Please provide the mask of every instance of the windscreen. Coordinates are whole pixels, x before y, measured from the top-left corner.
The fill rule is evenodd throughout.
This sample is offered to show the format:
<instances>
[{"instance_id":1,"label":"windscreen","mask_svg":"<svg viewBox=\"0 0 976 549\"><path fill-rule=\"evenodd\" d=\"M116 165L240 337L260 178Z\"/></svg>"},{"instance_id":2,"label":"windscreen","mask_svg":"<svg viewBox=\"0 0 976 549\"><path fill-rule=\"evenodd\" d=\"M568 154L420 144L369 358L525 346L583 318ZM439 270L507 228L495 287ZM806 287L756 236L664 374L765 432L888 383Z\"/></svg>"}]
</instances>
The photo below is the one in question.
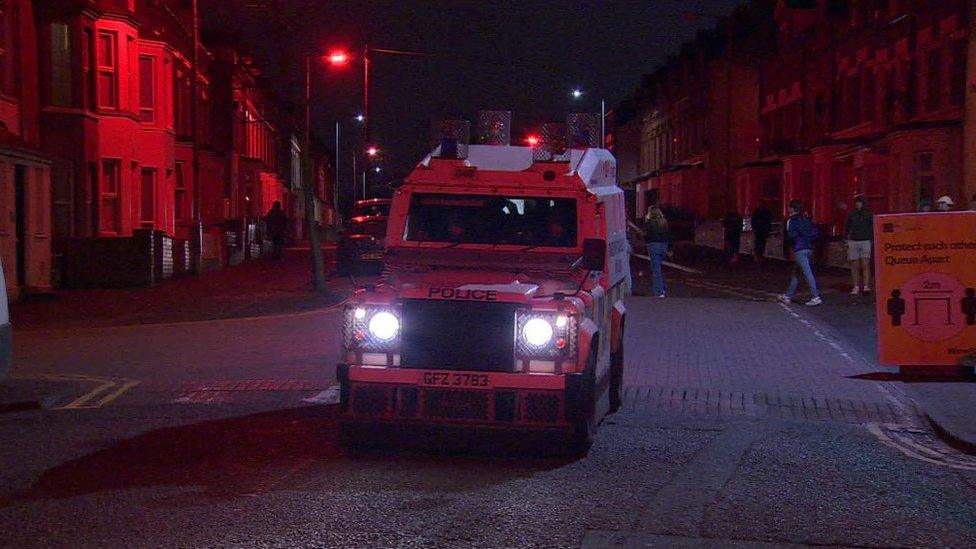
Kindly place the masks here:
<instances>
[{"instance_id":1,"label":"windscreen","mask_svg":"<svg viewBox=\"0 0 976 549\"><path fill-rule=\"evenodd\" d=\"M577 218L576 199L570 198L510 196L454 195L419 193L412 195L404 238L409 241L434 241L458 243L479 243L561 247L575 247L577 242Z\"/></svg>"}]
</instances>

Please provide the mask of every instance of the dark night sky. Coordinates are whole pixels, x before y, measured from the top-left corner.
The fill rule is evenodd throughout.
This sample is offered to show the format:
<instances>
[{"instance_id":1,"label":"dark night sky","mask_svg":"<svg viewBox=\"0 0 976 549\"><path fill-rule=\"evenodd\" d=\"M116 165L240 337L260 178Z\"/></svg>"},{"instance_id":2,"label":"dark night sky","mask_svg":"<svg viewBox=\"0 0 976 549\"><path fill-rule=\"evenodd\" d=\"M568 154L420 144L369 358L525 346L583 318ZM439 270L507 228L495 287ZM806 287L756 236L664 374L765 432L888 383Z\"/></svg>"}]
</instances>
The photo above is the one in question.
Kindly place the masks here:
<instances>
[{"instance_id":1,"label":"dark night sky","mask_svg":"<svg viewBox=\"0 0 976 549\"><path fill-rule=\"evenodd\" d=\"M642 76L675 52L701 28L714 26L716 15L724 15L744 2L732 0L569 1L565 0L505 1L322 1L294 0L294 4L313 8L299 12L298 26L286 37L253 33L249 46L270 52L262 43L307 42L326 50L338 45L358 50L367 41L373 47L431 52L438 55L421 59L374 54L371 61L371 139L384 150L383 167L387 174L406 173L428 150L430 120L438 118L462 118L474 121L478 109L514 110L513 141L524 137L526 127L539 122L563 120L566 111L599 111L599 100L604 97L610 105L622 99L639 84ZM362 67L357 62L339 71L321 64L315 83L315 116L317 137L332 144L335 120L341 120L350 146L356 124L351 116L362 110ZM301 65L294 57L279 57L270 60L269 75ZM211 22L236 25L235 17L211 11ZM587 92L583 100L572 101L569 92L578 85ZM343 162L346 174L352 150L344 143ZM696 21L683 13L689 11L705 14Z\"/></svg>"}]
</instances>

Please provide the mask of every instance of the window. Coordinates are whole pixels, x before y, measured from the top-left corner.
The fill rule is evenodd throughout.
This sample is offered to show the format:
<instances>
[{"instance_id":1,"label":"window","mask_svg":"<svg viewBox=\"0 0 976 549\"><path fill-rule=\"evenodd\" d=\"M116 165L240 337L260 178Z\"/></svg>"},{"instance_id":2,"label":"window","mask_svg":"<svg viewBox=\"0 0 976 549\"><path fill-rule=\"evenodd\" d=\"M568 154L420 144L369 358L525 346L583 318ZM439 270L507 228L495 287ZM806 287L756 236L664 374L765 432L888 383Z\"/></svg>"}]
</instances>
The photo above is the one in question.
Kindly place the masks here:
<instances>
[{"instance_id":1,"label":"window","mask_svg":"<svg viewBox=\"0 0 976 549\"><path fill-rule=\"evenodd\" d=\"M934 162L934 153L930 151L920 151L916 153L916 191L918 200L927 199L931 205L934 198L935 185Z\"/></svg>"},{"instance_id":2,"label":"window","mask_svg":"<svg viewBox=\"0 0 976 549\"><path fill-rule=\"evenodd\" d=\"M576 200L569 198L423 194L414 194L411 200L404 239L418 242L431 241L461 243L486 243L531 246L573 247L577 245L577 217Z\"/></svg>"},{"instance_id":3,"label":"window","mask_svg":"<svg viewBox=\"0 0 976 549\"><path fill-rule=\"evenodd\" d=\"M140 117L143 122L155 122L155 77L154 73L155 65L155 58L148 56L139 56L139 80L140 102Z\"/></svg>"},{"instance_id":4,"label":"window","mask_svg":"<svg viewBox=\"0 0 976 549\"><path fill-rule=\"evenodd\" d=\"M99 31L97 37L97 81L98 107L106 109L118 109L118 75L117 52L117 35L111 32Z\"/></svg>"},{"instance_id":5,"label":"window","mask_svg":"<svg viewBox=\"0 0 976 549\"><path fill-rule=\"evenodd\" d=\"M19 30L17 22L19 16L16 5L9 2L0 2L0 89L6 96L19 97L19 60L20 56L19 47Z\"/></svg>"},{"instance_id":6,"label":"window","mask_svg":"<svg viewBox=\"0 0 976 549\"><path fill-rule=\"evenodd\" d=\"M102 165L102 178L99 193L99 232L116 234L120 232L120 199L119 195L121 186L121 161L116 159L104 159Z\"/></svg>"},{"instance_id":7,"label":"window","mask_svg":"<svg viewBox=\"0 0 976 549\"><path fill-rule=\"evenodd\" d=\"M927 89L926 98L926 110L931 111L936 110L942 106L941 95L943 86L942 81L942 75L943 51L938 49L934 49L929 52L927 61L928 69Z\"/></svg>"},{"instance_id":8,"label":"window","mask_svg":"<svg viewBox=\"0 0 976 549\"><path fill-rule=\"evenodd\" d=\"M73 106L73 95L72 50L70 27L63 23L52 23L50 28L51 36L51 104L58 106Z\"/></svg>"},{"instance_id":9,"label":"window","mask_svg":"<svg viewBox=\"0 0 976 549\"><path fill-rule=\"evenodd\" d=\"M154 168L143 168L141 172L140 189L141 193L140 208L140 220L143 227L152 228L154 225L155 215L157 170Z\"/></svg>"},{"instance_id":10,"label":"window","mask_svg":"<svg viewBox=\"0 0 976 549\"><path fill-rule=\"evenodd\" d=\"M185 70L179 68L175 70L174 91L174 124L177 137L184 141L189 139L191 135L191 118L190 105L191 101L190 86L190 82Z\"/></svg>"},{"instance_id":11,"label":"window","mask_svg":"<svg viewBox=\"0 0 976 549\"><path fill-rule=\"evenodd\" d=\"M967 50L968 44L966 40L958 40L952 46L952 60L950 92L950 104L953 106L963 106L965 101Z\"/></svg>"},{"instance_id":12,"label":"window","mask_svg":"<svg viewBox=\"0 0 976 549\"><path fill-rule=\"evenodd\" d=\"M187 206L188 194L186 186L185 163L181 161L176 161L174 173L175 181L174 206L175 208L175 219L177 223L187 223L189 220L189 209Z\"/></svg>"}]
</instances>

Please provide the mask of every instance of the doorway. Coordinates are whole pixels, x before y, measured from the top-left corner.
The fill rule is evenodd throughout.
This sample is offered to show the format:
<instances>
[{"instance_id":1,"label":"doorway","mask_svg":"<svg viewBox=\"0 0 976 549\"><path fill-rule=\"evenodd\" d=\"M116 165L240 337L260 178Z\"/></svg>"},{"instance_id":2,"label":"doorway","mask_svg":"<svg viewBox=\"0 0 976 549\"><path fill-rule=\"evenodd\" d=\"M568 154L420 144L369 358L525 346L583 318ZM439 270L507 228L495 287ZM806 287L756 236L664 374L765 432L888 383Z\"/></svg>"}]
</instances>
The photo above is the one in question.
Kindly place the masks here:
<instances>
[{"instance_id":1,"label":"doorway","mask_svg":"<svg viewBox=\"0 0 976 549\"><path fill-rule=\"evenodd\" d=\"M16 277L16 286L23 286L26 282L26 246L27 242L26 217L26 168L21 165L14 165L15 203Z\"/></svg>"}]
</instances>

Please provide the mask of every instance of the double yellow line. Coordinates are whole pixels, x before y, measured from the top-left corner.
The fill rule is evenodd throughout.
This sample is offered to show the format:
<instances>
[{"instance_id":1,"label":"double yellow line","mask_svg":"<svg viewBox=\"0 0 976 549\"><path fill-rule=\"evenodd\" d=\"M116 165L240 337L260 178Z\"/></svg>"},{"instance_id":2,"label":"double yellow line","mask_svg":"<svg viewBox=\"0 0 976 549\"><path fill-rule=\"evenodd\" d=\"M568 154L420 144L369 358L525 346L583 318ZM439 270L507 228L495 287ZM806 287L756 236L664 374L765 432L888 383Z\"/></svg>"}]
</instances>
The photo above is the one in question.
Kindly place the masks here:
<instances>
[{"instance_id":1,"label":"double yellow line","mask_svg":"<svg viewBox=\"0 0 976 549\"><path fill-rule=\"evenodd\" d=\"M89 383L96 384L94 388L65 405L52 408L57 410L72 409L93 409L102 407L114 401L141 382L125 378L117 379L76 374L52 374L36 376L13 376L19 379L27 379L62 382Z\"/></svg>"}]
</instances>

